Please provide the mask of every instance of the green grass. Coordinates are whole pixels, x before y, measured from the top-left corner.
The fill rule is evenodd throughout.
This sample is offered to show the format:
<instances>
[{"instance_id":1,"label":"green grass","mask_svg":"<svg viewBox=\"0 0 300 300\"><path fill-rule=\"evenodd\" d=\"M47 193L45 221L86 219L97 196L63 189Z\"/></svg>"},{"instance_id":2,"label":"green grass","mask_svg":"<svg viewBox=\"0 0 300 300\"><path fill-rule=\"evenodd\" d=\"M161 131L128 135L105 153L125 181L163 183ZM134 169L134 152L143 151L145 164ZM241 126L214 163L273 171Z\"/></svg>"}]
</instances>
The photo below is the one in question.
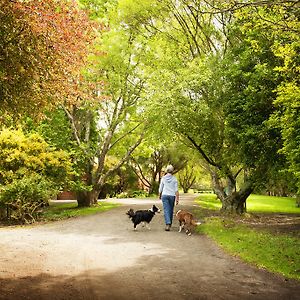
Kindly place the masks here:
<instances>
[{"instance_id":1,"label":"green grass","mask_svg":"<svg viewBox=\"0 0 300 300\"><path fill-rule=\"evenodd\" d=\"M281 197L258 195L250 195L247 201L247 212L253 212L276 213L300 213L300 208L296 206L296 202L295 198L289 197ZM209 209L213 209L217 210L221 208L221 203L214 194L203 194L198 197L196 201L201 207Z\"/></svg>"},{"instance_id":2,"label":"green grass","mask_svg":"<svg viewBox=\"0 0 300 300\"><path fill-rule=\"evenodd\" d=\"M201 194L198 198L197 196L196 203L197 203L202 207L208 209L218 210L221 208L221 204L220 200L218 200L216 195L214 194Z\"/></svg>"},{"instance_id":3,"label":"green grass","mask_svg":"<svg viewBox=\"0 0 300 300\"><path fill-rule=\"evenodd\" d=\"M106 211L116 207L120 205L119 204L107 203L101 203L97 206L80 208L77 207L77 202L74 202L70 203L62 203L64 204L58 203L52 204L43 211L41 218L42 221L53 221L65 219L73 217L82 216L93 214L100 212Z\"/></svg>"},{"instance_id":4,"label":"green grass","mask_svg":"<svg viewBox=\"0 0 300 300\"><path fill-rule=\"evenodd\" d=\"M220 245L229 253L238 256L245 261L254 264L259 267L264 268L272 272L280 273L286 277L300 280L300 242L299 238L285 234L278 234L272 233L262 230L257 230L250 228L243 224L236 223L234 219L218 217L207 218L206 223L198 227L198 231L206 234L216 241ZM257 195L251 195L247 200L247 213L300 213L300 208L296 208L296 199L288 197L277 197ZM218 210L222 207L220 201L212 194L200 194L196 201L200 207L214 210Z\"/></svg>"},{"instance_id":5,"label":"green grass","mask_svg":"<svg viewBox=\"0 0 300 300\"><path fill-rule=\"evenodd\" d=\"M207 234L225 249L229 254L237 255L244 260L254 264L259 267L268 269L269 271L279 273L288 278L292 278L300 280L300 242L298 238L285 235L276 235L263 231L256 231L241 224L235 224L233 220L217 218L209 218L206 223L198 227L197 231Z\"/></svg>"}]
</instances>

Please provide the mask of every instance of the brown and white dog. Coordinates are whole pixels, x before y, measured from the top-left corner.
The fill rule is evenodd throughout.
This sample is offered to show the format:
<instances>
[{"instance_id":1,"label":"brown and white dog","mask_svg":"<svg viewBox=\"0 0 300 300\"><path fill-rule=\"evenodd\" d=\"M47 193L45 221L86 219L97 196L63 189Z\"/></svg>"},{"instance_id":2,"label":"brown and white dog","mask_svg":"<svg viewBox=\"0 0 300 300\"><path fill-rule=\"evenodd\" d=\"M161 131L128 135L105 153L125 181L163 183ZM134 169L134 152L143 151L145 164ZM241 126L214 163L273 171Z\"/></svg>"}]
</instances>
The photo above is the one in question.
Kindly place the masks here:
<instances>
[{"instance_id":1,"label":"brown and white dog","mask_svg":"<svg viewBox=\"0 0 300 300\"><path fill-rule=\"evenodd\" d=\"M178 219L179 223L179 232L181 232L183 227L184 228L187 235L191 235L193 231L196 226L201 224L201 222L197 222L194 218L193 214L187 211L183 210L179 210L176 214L176 218Z\"/></svg>"}]
</instances>

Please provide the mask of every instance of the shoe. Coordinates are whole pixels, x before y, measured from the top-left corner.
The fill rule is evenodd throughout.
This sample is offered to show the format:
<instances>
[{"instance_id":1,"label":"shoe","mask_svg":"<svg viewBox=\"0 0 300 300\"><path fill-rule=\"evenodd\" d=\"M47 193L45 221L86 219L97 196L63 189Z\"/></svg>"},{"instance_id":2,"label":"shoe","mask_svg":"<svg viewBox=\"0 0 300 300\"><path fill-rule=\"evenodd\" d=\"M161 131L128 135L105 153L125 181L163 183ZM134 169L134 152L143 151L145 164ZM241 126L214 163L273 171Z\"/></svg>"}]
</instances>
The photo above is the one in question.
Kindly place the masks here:
<instances>
[{"instance_id":1,"label":"shoe","mask_svg":"<svg viewBox=\"0 0 300 300\"><path fill-rule=\"evenodd\" d=\"M170 231L170 229L171 225L167 224L165 228L165 231Z\"/></svg>"}]
</instances>

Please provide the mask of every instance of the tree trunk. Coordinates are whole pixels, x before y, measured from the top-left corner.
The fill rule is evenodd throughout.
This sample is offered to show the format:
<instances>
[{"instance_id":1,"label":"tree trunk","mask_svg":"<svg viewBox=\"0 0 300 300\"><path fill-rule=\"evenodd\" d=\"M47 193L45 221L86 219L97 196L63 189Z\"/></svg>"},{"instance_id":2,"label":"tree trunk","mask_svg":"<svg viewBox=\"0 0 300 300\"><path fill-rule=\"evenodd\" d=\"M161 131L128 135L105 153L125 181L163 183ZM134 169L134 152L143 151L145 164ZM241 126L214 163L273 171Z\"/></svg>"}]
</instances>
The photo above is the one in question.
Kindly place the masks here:
<instances>
[{"instance_id":1,"label":"tree trunk","mask_svg":"<svg viewBox=\"0 0 300 300\"><path fill-rule=\"evenodd\" d=\"M246 212L246 200L253 190L252 184L251 186L250 184L243 188L238 192L234 192L230 195L229 195L223 200L222 201L222 206L221 211L227 213L232 214L236 213L237 214L242 214Z\"/></svg>"},{"instance_id":2,"label":"tree trunk","mask_svg":"<svg viewBox=\"0 0 300 300\"><path fill-rule=\"evenodd\" d=\"M158 194L159 186L159 182L158 182L154 180L153 181L152 179L151 184L149 188L149 195L154 194L158 195L156 194Z\"/></svg>"},{"instance_id":3,"label":"tree trunk","mask_svg":"<svg viewBox=\"0 0 300 300\"><path fill-rule=\"evenodd\" d=\"M211 175L213 187L214 192L217 196L220 201L223 202L226 197L225 190L217 173L212 171L211 170Z\"/></svg>"},{"instance_id":4,"label":"tree trunk","mask_svg":"<svg viewBox=\"0 0 300 300\"><path fill-rule=\"evenodd\" d=\"M89 207L94 205L97 204L98 196L99 192L94 190L90 191L81 191L76 193L77 197L78 207Z\"/></svg>"},{"instance_id":5,"label":"tree trunk","mask_svg":"<svg viewBox=\"0 0 300 300\"><path fill-rule=\"evenodd\" d=\"M242 188L238 191L236 191L236 185L235 178L232 176L227 178L226 182L226 186L223 185L224 181L222 182L217 173L213 171L211 171L212 180L214 191L218 198L222 204L221 212L232 214L242 214L246 212L246 200L253 190L253 186L251 182L246 182Z\"/></svg>"}]
</instances>

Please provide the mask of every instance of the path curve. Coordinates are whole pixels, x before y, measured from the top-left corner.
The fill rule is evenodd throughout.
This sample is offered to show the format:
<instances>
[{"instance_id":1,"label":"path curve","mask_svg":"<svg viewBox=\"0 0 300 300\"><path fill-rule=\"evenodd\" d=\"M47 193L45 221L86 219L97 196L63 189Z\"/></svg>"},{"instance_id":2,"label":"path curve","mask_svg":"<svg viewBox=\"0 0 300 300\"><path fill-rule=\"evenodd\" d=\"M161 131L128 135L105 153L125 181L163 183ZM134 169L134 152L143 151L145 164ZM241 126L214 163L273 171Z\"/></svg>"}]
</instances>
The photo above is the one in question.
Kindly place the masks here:
<instances>
[{"instance_id":1,"label":"path curve","mask_svg":"<svg viewBox=\"0 0 300 300\"><path fill-rule=\"evenodd\" d=\"M224 253L217 245L204 235L193 235L189 237L182 233L177 232L177 223L169 233L164 231L163 213L156 215L152 222L150 231L145 228L139 228L137 232L133 232L133 225L124 213L130 208L149 208L153 203L163 208L159 200L141 200L125 199L116 201L123 205L107 212L47 224L22 227L0 228L0 299L6 300L15 299L19 300L26 299L62 299L66 300L73 299L110 299L162 299L167 300L192 299L297 299L300 294L299 282L288 280L250 266ZM192 210L194 204L191 196L182 196L180 205L175 209L186 208Z\"/></svg>"}]
</instances>

